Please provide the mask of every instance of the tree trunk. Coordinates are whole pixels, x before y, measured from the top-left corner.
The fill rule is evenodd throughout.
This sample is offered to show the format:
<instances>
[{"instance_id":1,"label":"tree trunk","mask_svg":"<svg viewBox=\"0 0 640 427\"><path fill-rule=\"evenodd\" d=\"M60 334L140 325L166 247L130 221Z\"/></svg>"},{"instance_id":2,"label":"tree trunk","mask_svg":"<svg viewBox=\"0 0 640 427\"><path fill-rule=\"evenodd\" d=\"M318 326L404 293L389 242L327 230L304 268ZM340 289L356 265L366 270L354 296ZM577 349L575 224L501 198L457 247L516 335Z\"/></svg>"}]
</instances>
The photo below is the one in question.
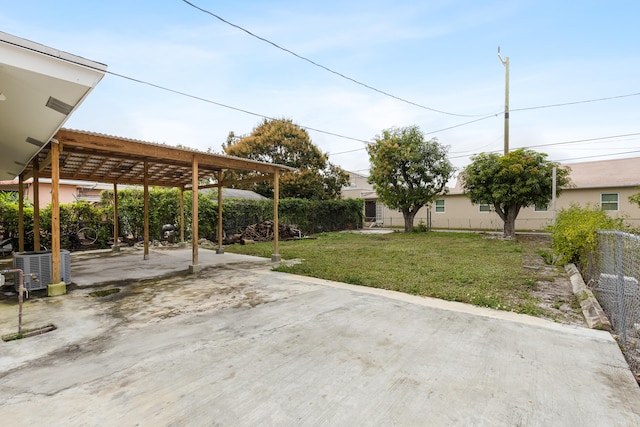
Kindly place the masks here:
<instances>
[{"instance_id":1,"label":"tree trunk","mask_svg":"<svg viewBox=\"0 0 640 427\"><path fill-rule=\"evenodd\" d=\"M504 209L504 216L503 220L504 222L503 235L505 238L516 239L515 228L515 221L519 212L520 208L519 206L510 206Z\"/></svg>"},{"instance_id":2,"label":"tree trunk","mask_svg":"<svg viewBox=\"0 0 640 427\"><path fill-rule=\"evenodd\" d=\"M503 232L503 236L504 238L508 238L515 239L515 218L514 218L510 215L508 215L506 220L504 222Z\"/></svg>"},{"instance_id":3,"label":"tree trunk","mask_svg":"<svg viewBox=\"0 0 640 427\"><path fill-rule=\"evenodd\" d=\"M407 233L412 232L414 219L418 209L409 210L411 209L407 210L403 210L404 224L404 231Z\"/></svg>"}]
</instances>

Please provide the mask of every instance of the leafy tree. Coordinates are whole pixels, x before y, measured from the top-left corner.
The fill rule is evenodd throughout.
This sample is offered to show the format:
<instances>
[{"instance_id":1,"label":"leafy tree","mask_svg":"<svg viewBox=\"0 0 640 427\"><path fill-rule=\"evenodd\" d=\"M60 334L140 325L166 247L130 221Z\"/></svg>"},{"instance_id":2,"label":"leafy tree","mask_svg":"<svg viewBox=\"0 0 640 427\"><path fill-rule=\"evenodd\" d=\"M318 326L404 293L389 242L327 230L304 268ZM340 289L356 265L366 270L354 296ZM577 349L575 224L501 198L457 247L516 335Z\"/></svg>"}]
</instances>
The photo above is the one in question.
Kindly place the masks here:
<instances>
[{"instance_id":1,"label":"leafy tree","mask_svg":"<svg viewBox=\"0 0 640 427\"><path fill-rule=\"evenodd\" d=\"M631 203L638 204L636 205L640 206L640 193L638 193L629 197L629 202Z\"/></svg>"},{"instance_id":2,"label":"leafy tree","mask_svg":"<svg viewBox=\"0 0 640 427\"><path fill-rule=\"evenodd\" d=\"M291 197L309 199L339 199L341 188L348 183L348 175L342 170L328 161L327 155L322 153L311 141L307 131L286 119L269 121L265 119L262 123L255 128L249 136L238 138L232 132L223 146L224 151L228 155L259 161L280 164L293 167L298 170L283 174L280 183L280 197L285 198ZM252 190L267 197L273 198L273 185L271 180L254 183L236 184L232 188ZM252 171L226 171L225 179L238 180L251 178L260 175Z\"/></svg>"},{"instance_id":3,"label":"leafy tree","mask_svg":"<svg viewBox=\"0 0 640 427\"><path fill-rule=\"evenodd\" d=\"M455 169L447 159L447 148L439 144L436 139L426 140L423 134L417 126L401 128L392 128L384 130L380 136L376 136L375 142L367 147L371 165L369 180L373 185L380 200L390 208L402 210L406 232L412 231L414 218L419 209L435 200L438 196L446 193L447 189L446 184L453 174Z\"/></svg>"},{"instance_id":4,"label":"leafy tree","mask_svg":"<svg viewBox=\"0 0 640 427\"><path fill-rule=\"evenodd\" d=\"M472 158L472 163L465 168L461 175L462 183L465 194L476 204L491 204L504 223L504 237L515 238L515 221L521 208L536 205L547 205L552 198L552 182L553 168L557 166L557 186L556 195L560 194L561 188L569 183L569 175L570 169L561 167L556 163L546 160L546 154L527 149L518 149L503 156L493 153L480 153Z\"/></svg>"}]
</instances>

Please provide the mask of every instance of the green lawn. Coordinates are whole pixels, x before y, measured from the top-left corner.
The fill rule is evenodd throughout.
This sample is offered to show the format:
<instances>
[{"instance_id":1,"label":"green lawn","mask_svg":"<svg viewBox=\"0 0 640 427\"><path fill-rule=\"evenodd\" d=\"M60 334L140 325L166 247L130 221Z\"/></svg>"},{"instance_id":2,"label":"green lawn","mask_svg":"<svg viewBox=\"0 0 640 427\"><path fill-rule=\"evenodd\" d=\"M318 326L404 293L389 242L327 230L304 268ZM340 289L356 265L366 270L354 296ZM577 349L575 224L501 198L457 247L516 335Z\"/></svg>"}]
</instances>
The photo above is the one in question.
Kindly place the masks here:
<instances>
[{"instance_id":1,"label":"green lawn","mask_svg":"<svg viewBox=\"0 0 640 427\"><path fill-rule=\"evenodd\" d=\"M430 233L396 233L381 235L373 235L349 233L322 233L311 239L280 242L280 253L284 259L303 259L302 263L290 266L282 265L274 270L353 284L388 289L418 295L427 296L535 315L545 314L543 309L536 305L537 300L528 293L536 283L533 271L523 268L523 252L532 250L525 243L492 239L473 233L454 233L434 232ZM225 247L228 252L270 257L273 251L273 242L250 245L234 245Z\"/></svg>"}]
</instances>

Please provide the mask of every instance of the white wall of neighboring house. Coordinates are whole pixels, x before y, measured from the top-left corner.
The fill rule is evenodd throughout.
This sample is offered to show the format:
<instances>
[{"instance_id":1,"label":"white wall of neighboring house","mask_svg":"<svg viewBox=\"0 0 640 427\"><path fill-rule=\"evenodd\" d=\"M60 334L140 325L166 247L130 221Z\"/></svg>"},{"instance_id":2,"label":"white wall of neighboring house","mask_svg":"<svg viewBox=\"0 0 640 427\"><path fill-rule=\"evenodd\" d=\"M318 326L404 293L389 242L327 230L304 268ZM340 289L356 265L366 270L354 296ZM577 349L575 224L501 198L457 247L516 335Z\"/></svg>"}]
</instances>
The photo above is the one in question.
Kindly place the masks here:
<instances>
[{"instance_id":1,"label":"white wall of neighboring house","mask_svg":"<svg viewBox=\"0 0 640 427\"><path fill-rule=\"evenodd\" d=\"M574 203L582 207L600 205L613 217L622 217L633 226L640 226L640 207L629 202L629 196L640 193L640 158L631 158L570 164L566 165L571 168L571 186L565 188L556 201L556 213ZM455 187L450 189L449 193L430 206L423 207L414 218L414 226L422 222L438 229L470 229L500 231L503 227L502 221L492 207L473 205L463 193L459 182ZM352 173L352 188L345 188L342 198L364 198L366 206L377 205L378 214L375 220L367 216L365 226L369 226L376 222L386 227L401 227L405 224L402 213L387 207L378 201L372 186L366 182L366 177ZM553 211L551 201L546 208L541 206L522 208L516 221L516 230L543 230L552 223Z\"/></svg>"}]
</instances>

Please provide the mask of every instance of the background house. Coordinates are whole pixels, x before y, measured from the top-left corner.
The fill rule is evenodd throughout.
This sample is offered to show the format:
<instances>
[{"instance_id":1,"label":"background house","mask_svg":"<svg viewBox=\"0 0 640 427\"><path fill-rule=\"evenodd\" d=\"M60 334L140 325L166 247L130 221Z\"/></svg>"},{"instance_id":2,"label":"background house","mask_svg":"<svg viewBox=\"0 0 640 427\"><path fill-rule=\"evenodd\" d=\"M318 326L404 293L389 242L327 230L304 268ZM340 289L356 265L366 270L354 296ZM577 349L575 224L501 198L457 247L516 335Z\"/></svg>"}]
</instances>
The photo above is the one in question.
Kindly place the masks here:
<instances>
[{"instance_id":1,"label":"background house","mask_svg":"<svg viewBox=\"0 0 640 427\"><path fill-rule=\"evenodd\" d=\"M591 205L599 205L611 215L615 217L625 217L626 221L635 226L640 226L640 207L629 202L628 197L640 192L640 157L566 164L570 169L571 186L564 189L556 201L556 211L567 208L574 202L582 206ZM420 209L414 220L416 225L421 221L439 229L453 229L502 230L503 222L490 205L473 205L463 193L460 181L447 194L435 201L433 205ZM350 187L343 189L343 198L363 198L365 202L365 216L368 222L366 226L376 223L388 227L398 227L404 224L402 213L384 206L377 198L374 190L363 175L351 173ZM542 230L551 224L554 213L550 202L548 206L533 206L522 209L516 221L516 230Z\"/></svg>"},{"instance_id":2,"label":"background house","mask_svg":"<svg viewBox=\"0 0 640 427\"><path fill-rule=\"evenodd\" d=\"M59 203L64 204L72 203L77 200L84 200L92 203L96 203L100 201L100 194L102 190L112 190L114 185L94 182L79 181L71 180L59 180ZM45 178L39 178L39 205L42 209L51 203L51 194L52 192L51 179ZM25 200L35 203L34 196L33 179L29 179L24 182L24 194ZM0 181L0 191L6 191L19 192L18 179L7 181Z\"/></svg>"}]
</instances>

